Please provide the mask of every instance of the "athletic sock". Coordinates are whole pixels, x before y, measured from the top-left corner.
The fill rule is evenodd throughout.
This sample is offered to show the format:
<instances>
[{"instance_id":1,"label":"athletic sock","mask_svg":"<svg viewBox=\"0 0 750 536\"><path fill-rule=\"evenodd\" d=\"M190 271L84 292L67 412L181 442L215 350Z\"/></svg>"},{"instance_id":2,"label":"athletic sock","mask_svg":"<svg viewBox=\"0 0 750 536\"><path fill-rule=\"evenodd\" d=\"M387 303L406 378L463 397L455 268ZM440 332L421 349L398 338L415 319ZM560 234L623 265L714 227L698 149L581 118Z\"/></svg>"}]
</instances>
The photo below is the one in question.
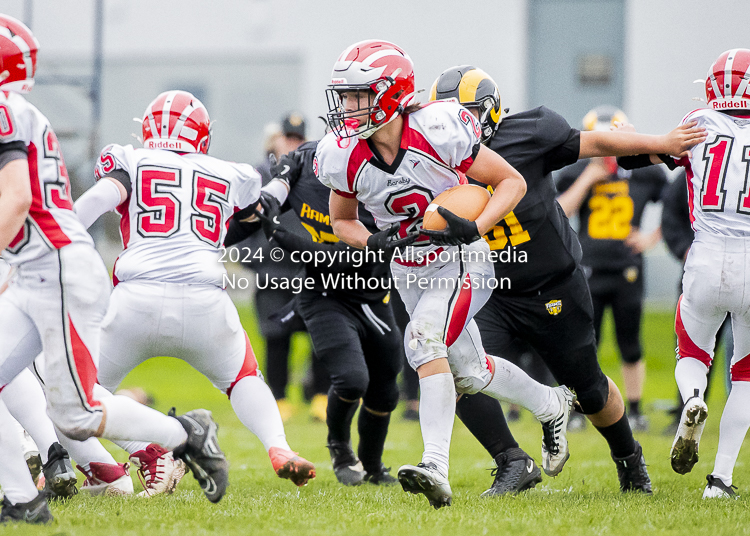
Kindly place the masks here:
<instances>
[{"instance_id":1,"label":"athletic sock","mask_svg":"<svg viewBox=\"0 0 750 536\"><path fill-rule=\"evenodd\" d=\"M456 393L452 373L439 373L420 379L420 424L424 444L423 463L434 463L444 476L448 477L449 467L449 452L456 405Z\"/></svg>"},{"instance_id":2,"label":"athletic sock","mask_svg":"<svg viewBox=\"0 0 750 536\"><path fill-rule=\"evenodd\" d=\"M137 440L157 443L167 450L173 450L187 441L187 434L180 422L124 396L111 396L99 400L106 409L106 421L102 437L109 439L128 440Z\"/></svg>"},{"instance_id":3,"label":"athletic sock","mask_svg":"<svg viewBox=\"0 0 750 536\"><path fill-rule=\"evenodd\" d=\"M385 440L387 435L391 414L383 415L376 415L367 410L364 405L359 412L358 423L359 442L358 449L358 456L365 470L370 473L378 473L381 467Z\"/></svg>"},{"instance_id":4,"label":"athletic sock","mask_svg":"<svg viewBox=\"0 0 750 536\"><path fill-rule=\"evenodd\" d=\"M629 411L628 409L628 414L631 415L639 415L641 414L640 405L641 400L637 400L633 401L628 401Z\"/></svg>"},{"instance_id":5,"label":"athletic sock","mask_svg":"<svg viewBox=\"0 0 750 536\"><path fill-rule=\"evenodd\" d=\"M0 429L5 433L0 433L0 485L7 500L14 504L27 502L32 500L39 494L32 479L22 453L21 436L17 433L11 416L4 404L0 401Z\"/></svg>"},{"instance_id":6,"label":"athletic sock","mask_svg":"<svg viewBox=\"0 0 750 536\"><path fill-rule=\"evenodd\" d=\"M233 387L230 400L233 408L240 421L254 434L260 439L267 452L272 446L287 450L291 450L286 440L285 433L278 406L269 387L262 379L256 376L246 376Z\"/></svg>"},{"instance_id":7,"label":"athletic sock","mask_svg":"<svg viewBox=\"0 0 750 536\"><path fill-rule=\"evenodd\" d=\"M326 421L328 429L328 442L335 441L350 442L351 436L351 425L354 414L359 406L359 400L351 402L342 400L335 392L332 386L328 392L328 400Z\"/></svg>"},{"instance_id":8,"label":"athletic sock","mask_svg":"<svg viewBox=\"0 0 750 536\"><path fill-rule=\"evenodd\" d=\"M682 399L683 403L695 395L695 390L698 389L698 396L703 399L707 384L707 377L708 367L696 358L684 357L677 362L675 369L675 377Z\"/></svg>"},{"instance_id":9,"label":"athletic sock","mask_svg":"<svg viewBox=\"0 0 750 536\"><path fill-rule=\"evenodd\" d=\"M750 382L740 381L733 381L731 392L727 400L721 419L719 440L713 475L720 478L726 485L731 485L734 466L748 429L750 425L750 413L747 409L750 405Z\"/></svg>"},{"instance_id":10,"label":"athletic sock","mask_svg":"<svg viewBox=\"0 0 750 536\"><path fill-rule=\"evenodd\" d=\"M488 356L494 361L494 374L492 379L482 392L497 399L520 405L528 410L541 422L546 422L554 418L560 412L560 402L553 388L539 383L534 380L520 368L506 360L493 356Z\"/></svg>"},{"instance_id":11,"label":"athletic sock","mask_svg":"<svg viewBox=\"0 0 750 536\"><path fill-rule=\"evenodd\" d=\"M595 427L606 440L610 448L612 455L617 458L624 458L634 453L636 449L635 441L627 417L624 413L619 420L610 426L602 427Z\"/></svg>"},{"instance_id":12,"label":"athletic sock","mask_svg":"<svg viewBox=\"0 0 750 536\"><path fill-rule=\"evenodd\" d=\"M150 443L146 442L138 441L129 441L113 440L112 442L119 446L121 448L126 451L131 455L139 451L146 449Z\"/></svg>"},{"instance_id":13,"label":"athletic sock","mask_svg":"<svg viewBox=\"0 0 750 536\"><path fill-rule=\"evenodd\" d=\"M518 444L509 429L500 404L497 400L481 393L471 395L462 395L458 400L456 406L456 414L467 428L487 451L493 459L502 452L510 448L518 448Z\"/></svg>"},{"instance_id":14,"label":"athletic sock","mask_svg":"<svg viewBox=\"0 0 750 536\"><path fill-rule=\"evenodd\" d=\"M38 447L43 464L47 462L48 451L51 445L58 441L54 426L46 411L46 399L42 387L29 369L25 369L2 390L2 398L9 412L21 425L27 431Z\"/></svg>"}]
</instances>

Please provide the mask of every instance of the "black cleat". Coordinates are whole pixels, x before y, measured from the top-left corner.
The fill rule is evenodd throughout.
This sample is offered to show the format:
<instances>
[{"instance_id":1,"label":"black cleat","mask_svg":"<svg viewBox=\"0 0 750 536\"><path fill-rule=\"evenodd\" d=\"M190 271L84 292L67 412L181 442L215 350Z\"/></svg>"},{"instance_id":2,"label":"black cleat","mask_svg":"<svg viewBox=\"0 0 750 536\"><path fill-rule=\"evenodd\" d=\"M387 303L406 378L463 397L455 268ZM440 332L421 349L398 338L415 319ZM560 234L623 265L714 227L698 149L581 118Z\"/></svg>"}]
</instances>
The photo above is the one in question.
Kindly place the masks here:
<instances>
[{"instance_id":1,"label":"black cleat","mask_svg":"<svg viewBox=\"0 0 750 536\"><path fill-rule=\"evenodd\" d=\"M707 485L703 494L703 499L720 498L724 498L737 500L739 497L735 491L738 487L731 485L726 485L719 477L709 474L707 477Z\"/></svg>"},{"instance_id":2,"label":"black cleat","mask_svg":"<svg viewBox=\"0 0 750 536\"><path fill-rule=\"evenodd\" d=\"M50 446L48 453L48 462L42 466L45 479L45 489L49 495L50 499L66 499L75 495L78 493L77 484L77 477L72 467L70 458L66 449L56 442Z\"/></svg>"},{"instance_id":3,"label":"black cleat","mask_svg":"<svg viewBox=\"0 0 750 536\"><path fill-rule=\"evenodd\" d=\"M520 448L511 448L499 454L495 459L496 467L491 473L495 478L491 488L482 493L480 497L492 497L507 494L514 494L533 488L542 481L541 471L532 458Z\"/></svg>"},{"instance_id":4,"label":"black cleat","mask_svg":"<svg viewBox=\"0 0 750 536\"><path fill-rule=\"evenodd\" d=\"M398 479L401 484L404 491L414 494L423 494L428 500L431 506L437 509L446 506L451 506L452 502L452 492L447 478L440 472L435 464L431 462L426 464L420 463L417 466L407 465L401 467L398 472Z\"/></svg>"},{"instance_id":5,"label":"black cleat","mask_svg":"<svg viewBox=\"0 0 750 536\"><path fill-rule=\"evenodd\" d=\"M380 468L376 471L366 471L363 481L371 484L389 486L397 484L398 480L389 473L390 468L386 468L381 462Z\"/></svg>"},{"instance_id":6,"label":"black cleat","mask_svg":"<svg viewBox=\"0 0 750 536\"><path fill-rule=\"evenodd\" d=\"M624 458L620 458L612 457L617 467L618 478L620 483L620 488L622 492L634 491L641 492L648 495L652 494L651 483L641 446L636 440L636 449L634 453Z\"/></svg>"},{"instance_id":7,"label":"black cleat","mask_svg":"<svg viewBox=\"0 0 750 536\"><path fill-rule=\"evenodd\" d=\"M330 441L327 446L330 452L333 469L337 479L341 484L349 486L354 486L362 484L366 474L361 462L354 453L349 442L337 441Z\"/></svg>"},{"instance_id":8,"label":"black cleat","mask_svg":"<svg viewBox=\"0 0 750 536\"><path fill-rule=\"evenodd\" d=\"M0 513L0 523L15 522L24 522L32 524L44 524L51 523L54 519L48 507L46 493L41 491L38 496L29 502L23 503L11 504L7 498L3 499L2 509Z\"/></svg>"},{"instance_id":9,"label":"black cleat","mask_svg":"<svg viewBox=\"0 0 750 536\"><path fill-rule=\"evenodd\" d=\"M215 503L219 502L225 493L228 483L228 463L218 444L217 432L218 426L213 419L210 411L202 409L194 410L180 416L174 416L174 409L168 414L177 419L186 431L188 435L187 443L173 450L174 457L183 460L192 472L209 501Z\"/></svg>"}]
</instances>

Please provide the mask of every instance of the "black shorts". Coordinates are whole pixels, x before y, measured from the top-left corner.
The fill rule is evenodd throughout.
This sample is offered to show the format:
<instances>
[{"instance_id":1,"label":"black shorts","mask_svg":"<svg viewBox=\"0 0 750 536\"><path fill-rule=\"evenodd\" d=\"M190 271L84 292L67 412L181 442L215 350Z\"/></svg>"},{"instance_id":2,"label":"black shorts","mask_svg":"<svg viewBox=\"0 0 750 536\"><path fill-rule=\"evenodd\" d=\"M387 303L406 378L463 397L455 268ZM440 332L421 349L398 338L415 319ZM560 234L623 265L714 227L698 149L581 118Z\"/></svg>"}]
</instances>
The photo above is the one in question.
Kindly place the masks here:
<instances>
[{"instance_id":1,"label":"black shorts","mask_svg":"<svg viewBox=\"0 0 750 536\"><path fill-rule=\"evenodd\" d=\"M299 298L298 310L304 321L311 336L316 358L321 360L329 374L334 391L342 398L349 400L362 398L366 407L376 411L390 412L395 409L399 396L396 379L404 360L403 338L396 324L390 305L381 302L360 303L326 295L302 293Z\"/></svg>"},{"instance_id":2,"label":"black shorts","mask_svg":"<svg viewBox=\"0 0 750 536\"><path fill-rule=\"evenodd\" d=\"M611 307L613 315L617 342L623 361L627 363L636 363L642 358L642 351L640 332L644 287L642 273L642 266L632 266L620 271L593 271L588 280L592 298L594 311L594 324L598 341L601 336L601 325L604 312L607 307Z\"/></svg>"},{"instance_id":3,"label":"black shorts","mask_svg":"<svg viewBox=\"0 0 750 536\"><path fill-rule=\"evenodd\" d=\"M579 267L562 283L531 296L511 296L495 291L487 303L474 318L481 332L483 345L487 353L501 357L514 352L514 339L521 339L535 349L559 384L565 385L575 390L584 413L595 413L601 410L606 402L609 390L608 381L598 364L596 342L593 321L593 308L589 291L583 272Z\"/></svg>"}]
</instances>

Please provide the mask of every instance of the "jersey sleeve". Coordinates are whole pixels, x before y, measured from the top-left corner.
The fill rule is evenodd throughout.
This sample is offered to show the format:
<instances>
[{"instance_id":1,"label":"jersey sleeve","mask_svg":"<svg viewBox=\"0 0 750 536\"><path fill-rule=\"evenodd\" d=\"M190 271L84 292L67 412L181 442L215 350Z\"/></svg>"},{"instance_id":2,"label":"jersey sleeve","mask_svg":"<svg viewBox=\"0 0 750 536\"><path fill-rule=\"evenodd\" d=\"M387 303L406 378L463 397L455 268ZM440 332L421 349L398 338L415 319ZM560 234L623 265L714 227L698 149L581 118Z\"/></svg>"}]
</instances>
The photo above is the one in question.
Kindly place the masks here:
<instances>
[{"instance_id":1,"label":"jersey sleeve","mask_svg":"<svg viewBox=\"0 0 750 536\"><path fill-rule=\"evenodd\" d=\"M132 180L133 175L130 164L133 149L131 145L126 146L122 146L115 144L110 144L102 150L95 166L94 175L96 182L105 177L113 178L124 184L129 193L132 189ZM124 181L127 175L127 185Z\"/></svg>"},{"instance_id":2,"label":"jersey sleeve","mask_svg":"<svg viewBox=\"0 0 750 536\"><path fill-rule=\"evenodd\" d=\"M232 196L230 202L233 206L241 209L257 202L259 198L262 184L262 178L259 172L249 164L232 164L236 174L233 181Z\"/></svg>"},{"instance_id":3,"label":"jersey sleeve","mask_svg":"<svg viewBox=\"0 0 750 536\"><path fill-rule=\"evenodd\" d=\"M559 114L543 106L539 110L539 114L535 127L535 138L543 156L545 165L545 174L572 164L577 161L580 153L580 131L571 127L565 119Z\"/></svg>"},{"instance_id":4,"label":"jersey sleeve","mask_svg":"<svg viewBox=\"0 0 750 536\"><path fill-rule=\"evenodd\" d=\"M480 147L481 128L477 120L472 113L458 103L447 101L438 101L425 107L413 116L429 144L446 165L461 172L466 172L473 163ZM410 144L419 146L418 140L410 140ZM413 117L409 117L410 124Z\"/></svg>"},{"instance_id":5,"label":"jersey sleeve","mask_svg":"<svg viewBox=\"0 0 750 536\"><path fill-rule=\"evenodd\" d=\"M355 198L356 194L348 184L347 175L347 151L338 145L335 135L333 133L329 133L319 142L313 160L312 164L315 175L320 182L340 195L347 198ZM358 142L356 140L348 140L353 144Z\"/></svg>"}]
</instances>

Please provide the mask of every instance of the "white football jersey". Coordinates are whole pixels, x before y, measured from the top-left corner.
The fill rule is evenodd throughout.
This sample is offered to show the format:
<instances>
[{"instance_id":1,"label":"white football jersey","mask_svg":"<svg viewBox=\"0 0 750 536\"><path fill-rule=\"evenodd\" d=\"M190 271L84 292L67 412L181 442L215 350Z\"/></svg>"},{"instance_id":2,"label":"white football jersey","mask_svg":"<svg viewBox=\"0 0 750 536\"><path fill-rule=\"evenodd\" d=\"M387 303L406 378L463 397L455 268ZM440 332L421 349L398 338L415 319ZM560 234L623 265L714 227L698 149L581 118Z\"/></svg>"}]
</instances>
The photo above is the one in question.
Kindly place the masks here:
<instances>
[{"instance_id":1,"label":"white football jersey","mask_svg":"<svg viewBox=\"0 0 750 536\"><path fill-rule=\"evenodd\" d=\"M222 285L222 277L226 272L218 251L223 243L229 218L238 210L258 201L261 185L261 176L252 166L223 161L201 153L181 155L172 151L153 149L135 149L131 146L109 145L102 151L94 173L97 179L118 170L125 171L131 180L132 194L116 209L121 217L120 229L124 249L117 259L114 272L115 282L137 279L174 283Z\"/></svg>"},{"instance_id":2,"label":"white football jersey","mask_svg":"<svg viewBox=\"0 0 750 536\"><path fill-rule=\"evenodd\" d=\"M732 237L750 237L750 115L738 116L707 109L701 109L692 112L683 119L683 124L695 120L707 130L707 140L691 149L692 155L691 159L683 158L678 162L686 167L691 221L694 230Z\"/></svg>"},{"instance_id":3,"label":"white football jersey","mask_svg":"<svg viewBox=\"0 0 750 536\"><path fill-rule=\"evenodd\" d=\"M420 228L425 211L434 197L449 188L467 182L464 172L472 165L480 145L480 126L472 114L457 103L450 101L435 101L404 118L401 148L393 164L389 167L375 157L367 140L352 138L340 140L331 132L319 142L314 163L314 171L321 182L344 197L356 198L372 213L379 228L385 229L395 222L401 222L400 236Z\"/></svg>"},{"instance_id":4,"label":"white football jersey","mask_svg":"<svg viewBox=\"0 0 750 536\"><path fill-rule=\"evenodd\" d=\"M58 140L47 118L21 95L10 92L0 92L0 143L23 142L28 152L28 164L32 196L32 204L23 227L7 248L2 253L3 259L15 266L36 259L54 250L75 242L93 245L92 239L73 211L68 175Z\"/></svg>"}]
</instances>

